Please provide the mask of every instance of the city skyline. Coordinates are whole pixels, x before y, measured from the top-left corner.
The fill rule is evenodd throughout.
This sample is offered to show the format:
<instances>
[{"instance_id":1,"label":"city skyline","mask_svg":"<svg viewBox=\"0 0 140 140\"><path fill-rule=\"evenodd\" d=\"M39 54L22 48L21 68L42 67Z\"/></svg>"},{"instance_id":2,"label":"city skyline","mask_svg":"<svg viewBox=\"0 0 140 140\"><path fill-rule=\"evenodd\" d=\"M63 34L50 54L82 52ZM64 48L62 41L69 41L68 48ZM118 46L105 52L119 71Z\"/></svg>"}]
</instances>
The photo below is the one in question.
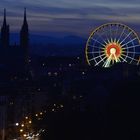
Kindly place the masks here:
<instances>
[{"instance_id":1,"label":"city skyline","mask_svg":"<svg viewBox=\"0 0 140 140\"><path fill-rule=\"evenodd\" d=\"M105 2L102 0L97 1L97 0L93 1L89 0L88 1L80 0L75 1L59 0L48 1L42 0L31 1L23 0L19 1L15 0L3 0L1 1L0 10L0 25L2 25L3 13L3 9L6 8L7 10L7 21L11 28L10 27L11 32L18 32L23 21L23 10L25 6L27 9L27 14L30 30L31 33L36 34L40 34L45 35L50 32L54 33L58 32L59 34L60 32L65 34L68 35L88 36L92 29L93 29L104 23L109 22L119 22L124 23L130 26L140 34L139 26L140 22L140 2L136 0L132 2L133 1L118 1L108 0Z\"/></svg>"},{"instance_id":2,"label":"city skyline","mask_svg":"<svg viewBox=\"0 0 140 140\"><path fill-rule=\"evenodd\" d=\"M139 84L140 82L140 2L137 0L132 1L128 0L121 1L109 0L32 0L1 0L0 5L0 92L0 140L76 140L109 139L107 140L124 139L135 139L139 138L140 127L140 98L139 94L140 88Z\"/></svg>"}]
</instances>

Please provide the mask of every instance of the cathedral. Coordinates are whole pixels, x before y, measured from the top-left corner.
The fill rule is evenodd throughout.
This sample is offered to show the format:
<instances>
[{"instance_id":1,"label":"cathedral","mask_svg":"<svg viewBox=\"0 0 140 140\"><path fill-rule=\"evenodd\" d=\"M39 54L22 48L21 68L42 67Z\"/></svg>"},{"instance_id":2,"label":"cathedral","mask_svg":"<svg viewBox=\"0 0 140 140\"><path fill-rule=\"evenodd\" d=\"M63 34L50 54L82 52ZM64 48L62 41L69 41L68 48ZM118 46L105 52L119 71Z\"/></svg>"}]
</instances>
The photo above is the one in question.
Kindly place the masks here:
<instances>
[{"instance_id":1,"label":"cathedral","mask_svg":"<svg viewBox=\"0 0 140 140\"><path fill-rule=\"evenodd\" d=\"M3 23L1 28L0 41L0 86L0 91L1 89L0 96L0 138L1 140L5 140L7 127L8 127L8 123L7 121L8 119L11 115L7 115L10 109L9 106L9 100L15 96L16 98L16 91L20 89L18 86L12 86L13 84L11 83L16 83L17 78L21 83L28 75L28 66L29 58L28 60L29 54L29 35L27 19L26 14L26 9L24 9L24 17L23 24L21 28L19 36L20 36L20 44L18 45L10 45L10 27L7 23L6 14L6 9L4 9L4 16ZM12 105L12 109L10 110L14 110ZM14 115L11 116L14 116L13 118L15 117ZM21 96L24 97L24 96L25 95ZM22 77L17 77L20 76Z\"/></svg>"},{"instance_id":2,"label":"cathedral","mask_svg":"<svg viewBox=\"0 0 140 140\"><path fill-rule=\"evenodd\" d=\"M28 63L29 51L29 35L28 24L26 14L26 7L24 10L24 15L23 24L20 31L20 36L19 34L20 38L20 44L18 45L15 44L14 46L10 45L10 27L7 23L6 14L6 9L4 9L4 16L3 23L1 28L0 45L0 64L12 64L10 65L17 64L26 64Z\"/></svg>"}]
</instances>

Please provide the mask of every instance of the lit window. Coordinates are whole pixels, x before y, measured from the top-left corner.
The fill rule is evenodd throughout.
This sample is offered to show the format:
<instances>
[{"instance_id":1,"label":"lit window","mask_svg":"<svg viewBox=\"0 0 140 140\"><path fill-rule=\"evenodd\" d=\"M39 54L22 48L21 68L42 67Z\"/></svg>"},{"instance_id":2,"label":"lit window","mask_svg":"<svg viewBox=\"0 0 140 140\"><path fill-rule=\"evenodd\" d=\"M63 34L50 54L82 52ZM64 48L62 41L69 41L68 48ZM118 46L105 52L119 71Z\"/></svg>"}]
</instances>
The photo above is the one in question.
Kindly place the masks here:
<instances>
[{"instance_id":1,"label":"lit window","mask_svg":"<svg viewBox=\"0 0 140 140\"><path fill-rule=\"evenodd\" d=\"M69 67L73 66L71 65L73 64L69 64Z\"/></svg>"},{"instance_id":2,"label":"lit window","mask_svg":"<svg viewBox=\"0 0 140 140\"><path fill-rule=\"evenodd\" d=\"M22 124L21 127L24 127L24 124Z\"/></svg>"},{"instance_id":3,"label":"lit window","mask_svg":"<svg viewBox=\"0 0 140 140\"><path fill-rule=\"evenodd\" d=\"M23 132L23 129L20 129L20 132Z\"/></svg>"},{"instance_id":4,"label":"lit window","mask_svg":"<svg viewBox=\"0 0 140 140\"><path fill-rule=\"evenodd\" d=\"M27 137L27 135L25 134L22 135L25 137Z\"/></svg>"},{"instance_id":5,"label":"lit window","mask_svg":"<svg viewBox=\"0 0 140 140\"><path fill-rule=\"evenodd\" d=\"M43 63L42 66L45 66L45 63Z\"/></svg>"},{"instance_id":6,"label":"lit window","mask_svg":"<svg viewBox=\"0 0 140 140\"><path fill-rule=\"evenodd\" d=\"M19 126L19 123L14 124L17 126Z\"/></svg>"},{"instance_id":7,"label":"lit window","mask_svg":"<svg viewBox=\"0 0 140 140\"><path fill-rule=\"evenodd\" d=\"M85 75L85 72L82 72L83 75Z\"/></svg>"},{"instance_id":8,"label":"lit window","mask_svg":"<svg viewBox=\"0 0 140 140\"><path fill-rule=\"evenodd\" d=\"M51 76L51 72L48 72L48 76Z\"/></svg>"}]
</instances>

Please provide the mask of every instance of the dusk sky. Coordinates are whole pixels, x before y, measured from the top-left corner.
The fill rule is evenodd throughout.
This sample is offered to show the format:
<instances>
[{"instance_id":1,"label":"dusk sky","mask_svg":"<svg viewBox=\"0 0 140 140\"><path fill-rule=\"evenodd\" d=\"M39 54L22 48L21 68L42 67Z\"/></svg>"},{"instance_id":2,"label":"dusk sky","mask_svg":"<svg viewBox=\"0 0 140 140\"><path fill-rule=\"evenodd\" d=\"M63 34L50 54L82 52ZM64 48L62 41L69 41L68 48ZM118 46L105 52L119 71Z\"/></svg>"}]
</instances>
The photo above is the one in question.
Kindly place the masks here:
<instances>
[{"instance_id":1,"label":"dusk sky","mask_svg":"<svg viewBox=\"0 0 140 140\"><path fill-rule=\"evenodd\" d=\"M138 0L102 0L0 0L0 25L2 24L3 18L3 8L7 8L7 20L10 25L10 30L13 32L19 32L20 29L22 24L23 18L23 11L25 6L27 9L27 13L30 31L32 33L41 34L45 34L48 32L64 32L70 34L84 36L88 36L91 31L91 30L100 25L107 22L119 22L124 23L128 25L138 32L140 36L140 29L139 31L140 23L140 1Z\"/></svg>"}]
</instances>

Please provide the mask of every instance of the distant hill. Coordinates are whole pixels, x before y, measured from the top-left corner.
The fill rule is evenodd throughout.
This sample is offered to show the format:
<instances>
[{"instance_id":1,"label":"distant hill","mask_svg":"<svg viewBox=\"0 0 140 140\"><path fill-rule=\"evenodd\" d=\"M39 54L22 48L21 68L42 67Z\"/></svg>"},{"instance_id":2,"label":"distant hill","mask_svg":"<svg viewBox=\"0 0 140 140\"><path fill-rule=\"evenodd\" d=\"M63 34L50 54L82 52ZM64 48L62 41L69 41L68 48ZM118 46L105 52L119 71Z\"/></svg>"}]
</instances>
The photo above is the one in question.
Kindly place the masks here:
<instances>
[{"instance_id":1,"label":"distant hill","mask_svg":"<svg viewBox=\"0 0 140 140\"><path fill-rule=\"evenodd\" d=\"M43 35L39 35L31 34L30 37L30 47L31 53L37 54L40 55L77 55L83 53L86 43L86 39L81 37L72 35L68 36L64 36L60 35L60 37L58 34L54 34L54 36ZM19 34L15 33L12 33L10 36L10 40L11 44L19 44Z\"/></svg>"},{"instance_id":2,"label":"distant hill","mask_svg":"<svg viewBox=\"0 0 140 140\"><path fill-rule=\"evenodd\" d=\"M78 36L72 35L62 36L61 34L59 37L59 34L49 35L44 35L30 34L30 43L31 45L40 44L47 45L45 44L55 43L60 45L61 44L69 43L72 44L81 44L85 42L86 40L87 39ZM11 33L10 36L10 40L11 44L19 44L19 33Z\"/></svg>"}]
</instances>

